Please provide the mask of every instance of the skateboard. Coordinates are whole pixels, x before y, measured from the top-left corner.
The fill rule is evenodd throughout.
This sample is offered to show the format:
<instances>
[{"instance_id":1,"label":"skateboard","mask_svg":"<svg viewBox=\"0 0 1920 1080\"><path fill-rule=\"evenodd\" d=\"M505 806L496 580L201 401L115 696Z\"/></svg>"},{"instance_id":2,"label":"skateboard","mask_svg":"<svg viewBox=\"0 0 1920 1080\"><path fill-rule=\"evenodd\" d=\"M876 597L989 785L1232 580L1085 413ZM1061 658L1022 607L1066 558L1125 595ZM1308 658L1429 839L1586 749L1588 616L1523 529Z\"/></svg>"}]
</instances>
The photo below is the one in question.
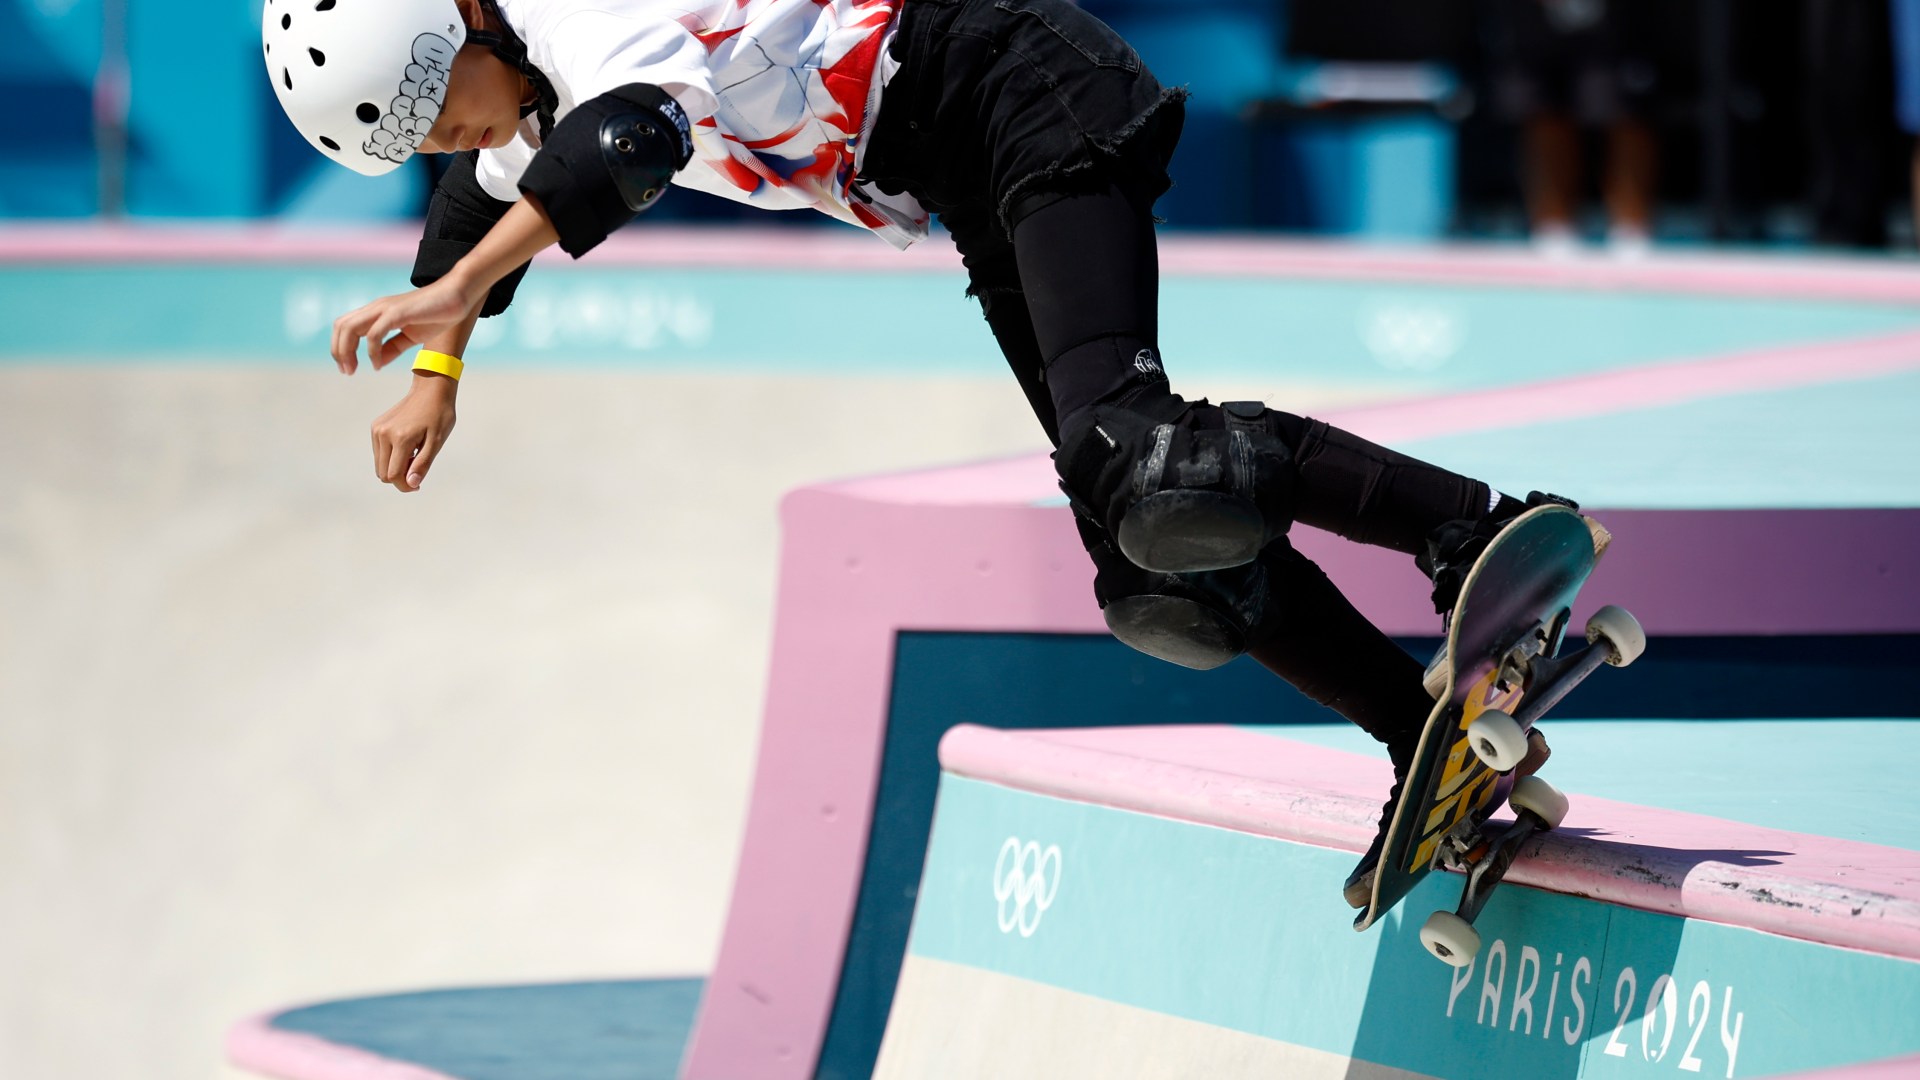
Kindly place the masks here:
<instances>
[{"instance_id":1,"label":"skateboard","mask_svg":"<svg viewBox=\"0 0 1920 1080\"><path fill-rule=\"evenodd\" d=\"M1455 967L1467 966L1481 943L1473 924L1528 839L1561 823L1568 809L1568 799L1536 775L1515 780L1513 771L1526 757L1531 725L1603 664L1626 666L1644 651L1645 634L1632 615L1617 607L1603 607L1586 623L1586 646L1560 656L1573 602L1598 560L1596 539L1588 520L1566 506L1550 505L1527 510L1498 534L1469 570L1449 623L1447 639L1426 682L1437 703L1425 726L1382 852L1369 904L1355 919L1355 930L1365 930L1385 915L1437 867L1467 875L1457 910L1435 912L1420 932L1422 943L1432 955ZM1496 831L1487 821L1504 804L1514 809L1516 821Z\"/></svg>"}]
</instances>

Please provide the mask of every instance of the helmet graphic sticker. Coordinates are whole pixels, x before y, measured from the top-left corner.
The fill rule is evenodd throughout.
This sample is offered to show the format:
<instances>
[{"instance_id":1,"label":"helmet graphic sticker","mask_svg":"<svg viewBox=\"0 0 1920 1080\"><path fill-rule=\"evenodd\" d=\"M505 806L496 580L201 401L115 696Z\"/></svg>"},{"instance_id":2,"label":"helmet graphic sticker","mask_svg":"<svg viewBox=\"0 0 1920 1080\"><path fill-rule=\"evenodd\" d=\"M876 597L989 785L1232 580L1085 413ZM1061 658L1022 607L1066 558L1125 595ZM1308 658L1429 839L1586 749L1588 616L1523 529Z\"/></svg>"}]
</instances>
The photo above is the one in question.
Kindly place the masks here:
<instances>
[{"instance_id":1,"label":"helmet graphic sticker","mask_svg":"<svg viewBox=\"0 0 1920 1080\"><path fill-rule=\"evenodd\" d=\"M446 38L432 34L421 34L413 43L413 63L409 64L396 93L377 127L362 148L364 153L399 164L414 153L425 139L445 102L447 81L456 47Z\"/></svg>"},{"instance_id":2,"label":"helmet graphic sticker","mask_svg":"<svg viewBox=\"0 0 1920 1080\"><path fill-rule=\"evenodd\" d=\"M444 108L453 59L468 39L468 31L455 0L265 0L262 28L263 56L277 99L299 133L327 157L364 175L376 176L392 171L416 152Z\"/></svg>"}]
</instances>

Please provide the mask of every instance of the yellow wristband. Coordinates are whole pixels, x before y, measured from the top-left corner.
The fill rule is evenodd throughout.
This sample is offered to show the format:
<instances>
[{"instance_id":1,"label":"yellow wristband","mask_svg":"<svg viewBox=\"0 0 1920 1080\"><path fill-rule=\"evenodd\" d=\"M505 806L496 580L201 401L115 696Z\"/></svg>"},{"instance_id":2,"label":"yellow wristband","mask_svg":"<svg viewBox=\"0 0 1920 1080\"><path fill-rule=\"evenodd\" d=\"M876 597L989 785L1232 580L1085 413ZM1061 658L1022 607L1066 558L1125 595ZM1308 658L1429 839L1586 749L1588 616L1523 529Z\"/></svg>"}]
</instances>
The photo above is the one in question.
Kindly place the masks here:
<instances>
[{"instance_id":1,"label":"yellow wristband","mask_svg":"<svg viewBox=\"0 0 1920 1080\"><path fill-rule=\"evenodd\" d=\"M418 354L412 366L414 371L427 371L447 376L457 382L461 377L464 366L460 358L445 353L423 349Z\"/></svg>"}]
</instances>

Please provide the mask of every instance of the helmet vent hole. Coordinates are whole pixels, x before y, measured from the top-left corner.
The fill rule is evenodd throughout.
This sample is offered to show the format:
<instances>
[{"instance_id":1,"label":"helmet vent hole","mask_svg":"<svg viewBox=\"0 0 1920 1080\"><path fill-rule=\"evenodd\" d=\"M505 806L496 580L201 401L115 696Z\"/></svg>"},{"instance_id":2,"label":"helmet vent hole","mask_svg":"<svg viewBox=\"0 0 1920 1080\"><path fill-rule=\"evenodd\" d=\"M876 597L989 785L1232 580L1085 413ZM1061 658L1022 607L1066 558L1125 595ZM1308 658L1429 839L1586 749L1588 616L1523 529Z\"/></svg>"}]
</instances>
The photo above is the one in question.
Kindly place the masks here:
<instances>
[{"instance_id":1,"label":"helmet vent hole","mask_svg":"<svg viewBox=\"0 0 1920 1080\"><path fill-rule=\"evenodd\" d=\"M318 0L315 11L331 11L335 6L336 0Z\"/></svg>"},{"instance_id":2,"label":"helmet vent hole","mask_svg":"<svg viewBox=\"0 0 1920 1080\"><path fill-rule=\"evenodd\" d=\"M321 136L318 141L331 151L339 152L341 148L339 144L329 137Z\"/></svg>"},{"instance_id":3,"label":"helmet vent hole","mask_svg":"<svg viewBox=\"0 0 1920 1080\"><path fill-rule=\"evenodd\" d=\"M290 29L291 19L290 14L287 14L282 17L281 23L283 30Z\"/></svg>"},{"instance_id":4,"label":"helmet vent hole","mask_svg":"<svg viewBox=\"0 0 1920 1080\"><path fill-rule=\"evenodd\" d=\"M313 62L316 67L323 66L326 62L326 58L323 52L317 49L309 48L309 53Z\"/></svg>"},{"instance_id":5,"label":"helmet vent hole","mask_svg":"<svg viewBox=\"0 0 1920 1080\"><path fill-rule=\"evenodd\" d=\"M283 81L287 89L291 91L293 87L289 69L283 67Z\"/></svg>"},{"instance_id":6,"label":"helmet vent hole","mask_svg":"<svg viewBox=\"0 0 1920 1080\"><path fill-rule=\"evenodd\" d=\"M370 102L363 102L357 107L356 115L363 123L372 124L377 122L380 117L380 110L376 105Z\"/></svg>"}]
</instances>

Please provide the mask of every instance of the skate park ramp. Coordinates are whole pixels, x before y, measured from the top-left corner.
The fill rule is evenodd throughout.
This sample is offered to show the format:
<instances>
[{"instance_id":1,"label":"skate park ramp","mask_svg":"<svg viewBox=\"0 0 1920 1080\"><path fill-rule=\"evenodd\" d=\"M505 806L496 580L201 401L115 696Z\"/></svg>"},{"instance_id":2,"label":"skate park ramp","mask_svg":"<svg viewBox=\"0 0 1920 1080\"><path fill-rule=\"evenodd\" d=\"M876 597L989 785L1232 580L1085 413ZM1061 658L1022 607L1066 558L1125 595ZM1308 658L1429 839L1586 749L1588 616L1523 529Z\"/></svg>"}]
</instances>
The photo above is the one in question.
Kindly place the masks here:
<instances>
[{"instance_id":1,"label":"skate park ramp","mask_svg":"<svg viewBox=\"0 0 1920 1080\"><path fill-rule=\"evenodd\" d=\"M10 231L0 298L0 447L37 467L0 473L0 737L4 737L0 962L36 976L0 987L0 1075L204 1077L224 1044L235 1075L293 1077L859 1077L926 1037L924 982L908 959L917 897L947 903L927 861L945 733L963 723L1014 731L1252 724L1262 746L1336 739L1318 711L1247 664L1203 676L1149 662L1106 639L1033 427L946 254L748 234L616 246L583 267L543 266L474 359L455 443L420 497L396 498L365 475L365 425L397 397L396 373L340 380L323 357L331 315L399 286L416 237L168 230ZM1551 267L1508 253L1397 253L1221 240L1168 240L1165 328L1182 390L1283 402L1521 491L1544 484L1587 498L1623 538L1591 595L1633 607L1657 638L1634 670L1602 673L1567 704L1555 767L1577 802L1568 838L1606 801L1901 850L1898 838L1833 832L1834 776L1768 767L1801 760L1793 724L1901 725L1912 716L1913 586L1915 290L1904 274L1857 264L1691 262ZM1576 771L1637 738L1619 722L1728 732L1752 753L1724 772L1690 761L1717 804L1668 804ZM1301 545L1410 649L1427 647L1434 624L1411 566L1306 535ZM1737 1074L1771 1057L1759 1032L1801 1030L1768 981L1722 979L1674 954L1680 1029L1661 1068L1681 1063L1695 982L1747 1017ZM1385 956L1387 935L1356 936L1322 903L1352 857L1353 840L1328 835L1310 847L1301 917L1237 926L1249 943L1293 934ZM875 317L799 342L792 331L852 291L874 298ZM662 468L711 438L717 415L752 437L719 440L709 472ZM1111 1002L1224 1034L1232 1024L1116 994ZM1358 1007L1365 1031L1393 1030L1394 1000L1367 992ZM1276 974L1257 993L1280 1012L1312 996ZM1002 978L987 952L963 940L944 961ZM1512 933L1509 984L1550 942ZM1031 994L1109 992L1030 971ZM1594 1017L1619 977L1612 969L1579 987ZM1903 745L1866 729L1834 728L1871 747ZM1880 940L1841 948L1892 957Z\"/></svg>"},{"instance_id":2,"label":"skate park ramp","mask_svg":"<svg viewBox=\"0 0 1920 1080\"><path fill-rule=\"evenodd\" d=\"M1662 1067L1709 1076L1778 1076L1920 1052L1910 1006L1920 998L1920 939L1913 871L1920 817L1878 795L1843 796L1825 808L1837 839L1668 808L1702 799L1725 812L1735 791L1749 799L1747 818L1801 819L1757 784L1729 782L1762 744L1772 756L1790 747L1801 778L1794 790L1896 781L1904 766L1862 777L1852 739L1865 738L1891 757L1920 751L1920 724L1807 722L1697 724L1601 722L1559 725L1551 775L1581 793L1568 823L1539 842L1475 924L1483 942L1473 963L1455 970L1429 957L1416 936L1427 914L1457 904L1460 878L1433 876L1373 932L1352 934L1336 887L1372 830L1388 774L1373 755L1326 749L1268 730L1197 727L1008 733L963 726L946 735L938 808L911 939L875 1076L1627 1076ZM1694 762L1736 741L1711 792L1648 782L1647 762L1666 752ZM1605 750L1624 741L1642 748L1633 774ZM1616 783L1644 803L1602 798Z\"/></svg>"}]
</instances>

